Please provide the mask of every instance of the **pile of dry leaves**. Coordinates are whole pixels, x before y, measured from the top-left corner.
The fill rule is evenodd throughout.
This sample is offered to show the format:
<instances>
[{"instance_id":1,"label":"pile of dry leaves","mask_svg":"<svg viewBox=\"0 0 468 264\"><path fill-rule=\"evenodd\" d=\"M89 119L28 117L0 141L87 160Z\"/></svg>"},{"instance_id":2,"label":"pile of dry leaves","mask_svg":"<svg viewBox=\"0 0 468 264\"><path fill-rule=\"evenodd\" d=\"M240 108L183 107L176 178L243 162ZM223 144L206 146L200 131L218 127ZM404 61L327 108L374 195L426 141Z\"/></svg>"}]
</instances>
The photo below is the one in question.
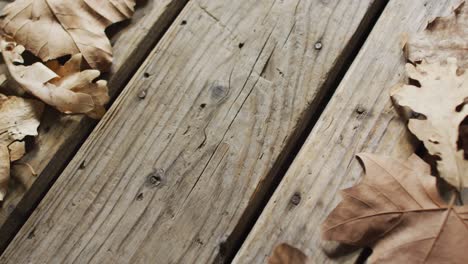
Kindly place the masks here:
<instances>
[{"instance_id":1,"label":"pile of dry leaves","mask_svg":"<svg viewBox=\"0 0 468 264\"><path fill-rule=\"evenodd\" d=\"M448 17L438 18L430 23L425 31L415 36L410 36L405 47L406 55L409 62L405 67L411 84L401 84L394 88L391 95L394 102L409 117L408 128L424 145L430 155L436 159L436 167L440 177L453 188L449 201L442 200L437 187L437 178L430 175L431 167L415 154L405 161L368 154L360 154L359 158L363 163L366 174L359 184L342 191L343 200L330 214L322 226L324 239L337 241L362 247L371 247L374 251L369 259L369 263L467 263L468 257L468 205L461 205L460 192L468 186L468 152L467 147L468 95L468 9L463 3ZM284 244L275 249L270 259L270 263L311 263L312 261L299 250Z\"/></svg>"},{"instance_id":2,"label":"pile of dry leaves","mask_svg":"<svg viewBox=\"0 0 468 264\"><path fill-rule=\"evenodd\" d=\"M101 118L105 112L104 106L109 100L107 82L103 80L95 80L104 72L109 71L112 61L112 47L104 30L111 24L130 18L134 13L135 0L17 0L5 7L1 16L0 26L1 30L0 49L7 71L1 78L2 83L7 81L6 87L0 97L0 202L6 196L10 174L10 163L20 159L26 151L23 139L27 136L36 136L41 117L44 107L44 103L66 114L85 114L92 118ZM24 58L25 51L37 60L33 63ZM66 57L70 58L62 65L59 61Z\"/></svg>"}]
</instances>

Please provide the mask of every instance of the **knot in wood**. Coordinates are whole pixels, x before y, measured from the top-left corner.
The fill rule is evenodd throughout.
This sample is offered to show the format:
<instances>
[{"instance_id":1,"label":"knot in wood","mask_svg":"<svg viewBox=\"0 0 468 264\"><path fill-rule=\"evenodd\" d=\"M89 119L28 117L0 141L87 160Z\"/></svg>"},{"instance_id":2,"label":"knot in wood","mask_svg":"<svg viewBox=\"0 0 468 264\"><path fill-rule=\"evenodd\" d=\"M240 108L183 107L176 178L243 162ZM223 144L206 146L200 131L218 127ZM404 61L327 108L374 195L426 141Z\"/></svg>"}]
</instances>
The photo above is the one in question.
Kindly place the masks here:
<instances>
[{"instance_id":1,"label":"knot in wood","mask_svg":"<svg viewBox=\"0 0 468 264\"><path fill-rule=\"evenodd\" d=\"M136 197L136 200L139 201L143 200L144 196L143 193L139 193Z\"/></svg>"},{"instance_id":2,"label":"knot in wood","mask_svg":"<svg viewBox=\"0 0 468 264\"><path fill-rule=\"evenodd\" d=\"M355 111L356 111L356 113L360 115L366 112L365 108L361 106L358 106Z\"/></svg>"},{"instance_id":3,"label":"knot in wood","mask_svg":"<svg viewBox=\"0 0 468 264\"><path fill-rule=\"evenodd\" d=\"M211 88L211 95L213 99L218 100L222 99L223 98L227 95L228 92L228 88L222 85L216 84Z\"/></svg>"},{"instance_id":4,"label":"knot in wood","mask_svg":"<svg viewBox=\"0 0 468 264\"><path fill-rule=\"evenodd\" d=\"M147 185L153 188L156 187L160 186L162 182L163 176L163 171L161 170L155 170L155 171L148 175L147 178Z\"/></svg>"}]
</instances>

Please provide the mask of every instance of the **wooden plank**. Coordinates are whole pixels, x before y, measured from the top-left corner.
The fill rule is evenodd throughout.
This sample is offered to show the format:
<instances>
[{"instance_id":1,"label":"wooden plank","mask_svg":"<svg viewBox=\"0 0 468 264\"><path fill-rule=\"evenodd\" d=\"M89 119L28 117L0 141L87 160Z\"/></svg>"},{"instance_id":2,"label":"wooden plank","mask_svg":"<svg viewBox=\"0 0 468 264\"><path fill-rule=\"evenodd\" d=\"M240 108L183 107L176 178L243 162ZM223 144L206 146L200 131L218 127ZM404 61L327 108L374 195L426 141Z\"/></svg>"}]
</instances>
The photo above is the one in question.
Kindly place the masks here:
<instances>
[{"instance_id":1,"label":"wooden plank","mask_svg":"<svg viewBox=\"0 0 468 264\"><path fill-rule=\"evenodd\" d=\"M34 262L83 263L174 263L222 261L230 252L244 224L250 216L249 208L275 175L276 166L287 156L289 144L302 129L305 117L312 113L327 87L325 83L334 77L372 15L383 2L368 0L297 1L253 0L232 1L195 0L190 2L97 127L60 177L1 258L1 262L14 263Z\"/></svg>"},{"instance_id":2,"label":"wooden plank","mask_svg":"<svg viewBox=\"0 0 468 264\"><path fill-rule=\"evenodd\" d=\"M341 199L337 192L341 189L352 186L361 176L362 170L354 155L363 151L386 154L404 159L413 152L413 145L404 124L393 108L389 96L389 89L404 78L404 61L401 50L401 36L403 32L411 33L424 28L432 17L450 12L456 1L424 0L411 1L395 0L389 2L372 31L369 37L300 151L234 260L234 263L263 263L276 245L283 242L291 244L301 249L317 263L340 263L347 262L354 263L359 252L338 257L346 251L343 246L336 247L321 241L320 226L329 213Z\"/></svg>"},{"instance_id":3,"label":"wooden plank","mask_svg":"<svg viewBox=\"0 0 468 264\"><path fill-rule=\"evenodd\" d=\"M86 136L90 133L96 122L82 116L66 116L51 110L46 112L39 129L39 135L26 156L21 161L30 164L40 176L34 178L29 170L19 171L13 171L13 178L10 185L9 193L3 203L0 212L0 248L4 248L8 242L25 221L30 212L37 204L45 192L64 167ZM111 96L115 97L136 70L143 59L151 50L167 28L188 0L159 0L157 1L139 1L134 17L130 20L113 26L108 30L114 47L114 62L109 77L109 88ZM2 7L7 3L1 1Z\"/></svg>"}]
</instances>

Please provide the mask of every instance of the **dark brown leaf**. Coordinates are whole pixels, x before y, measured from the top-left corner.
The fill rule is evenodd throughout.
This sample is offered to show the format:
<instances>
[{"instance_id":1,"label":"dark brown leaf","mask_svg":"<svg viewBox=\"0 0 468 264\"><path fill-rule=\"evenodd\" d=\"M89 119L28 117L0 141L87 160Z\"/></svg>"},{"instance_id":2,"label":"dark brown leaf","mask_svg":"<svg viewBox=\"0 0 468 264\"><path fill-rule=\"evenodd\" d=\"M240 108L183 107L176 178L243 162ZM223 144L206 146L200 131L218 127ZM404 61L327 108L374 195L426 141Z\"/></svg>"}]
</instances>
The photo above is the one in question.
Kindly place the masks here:
<instances>
[{"instance_id":1,"label":"dark brown leaf","mask_svg":"<svg viewBox=\"0 0 468 264\"><path fill-rule=\"evenodd\" d=\"M328 240L332 240L364 247L368 246L373 248L373 253L369 259L371 263L466 263L468 255L468 206L454 206L453 200L448 204L441 199L436 188L436 178L429 175L429 166L414 154L405 162L368 154L360 154L365 167L366 175L360 183L353 187L342 191L343 200L332 212L322 226L323 237Z\"/></svg>"}]
</instances>

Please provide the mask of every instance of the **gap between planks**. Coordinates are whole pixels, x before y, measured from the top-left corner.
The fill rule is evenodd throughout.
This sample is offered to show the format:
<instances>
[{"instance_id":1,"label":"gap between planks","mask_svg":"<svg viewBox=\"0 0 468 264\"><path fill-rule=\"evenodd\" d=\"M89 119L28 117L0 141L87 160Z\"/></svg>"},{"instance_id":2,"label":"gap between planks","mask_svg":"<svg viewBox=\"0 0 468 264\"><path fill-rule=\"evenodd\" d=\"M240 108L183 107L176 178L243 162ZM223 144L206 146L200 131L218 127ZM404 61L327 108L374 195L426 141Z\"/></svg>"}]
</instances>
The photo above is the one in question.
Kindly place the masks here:
<instances>
[{"instance_id":1,"label":"gap between planks","mask_svg":"<svg viewBox=\"0 0 468 264\"><path fill-rule=\"evenodd\" d=\"M10 182L9 191L0 211L0 251L2 252L49 189L95 126L97 122L81 115L66 116L51 109L46 109L39 128L39 135L36 139L34 144L21 161L30 164L38 174L35 178L27 171L12 172L12 178ZM145 1L138 1L135 14L132 19L113 25L106 31L111 37L114 57L111 72L104 75L109 81L108 85L111 101L108 105L108 108L120 92L175 19L188 0L161 0L155 1L147 0ZM8 3L0 2L1 10Z\"/></svg>"},{"instance_id":2,"label":"gap between planks","mask_svg":"<svg viewBox=\"0 0 468 264\"><path fill-rule=\"evenodd\" d=\"M332 97L336 90L364 43L380 15L389 1L377 1L362 20L361 25L357 31L362 33L355 35L346 48L350 53L344 53L339 60L343 65L338 64L336 68L331 71L332 73L323 86L325 91L322 99L318 100L316 109L309 112L309 116L304 116L305 129L297 135L297 141L291 140L289 147L290 151L284 151L285 159L272 167L277 167L276 172L276 176L272 176L272 181L262 188L264 193L257 193L257 197L252 199L252 202L246 210L246 213L251 212L249 217L244 217L249 220L242 224L240 222L233 233L236 234L236 238L230 238L233 241L231 249L226 255L226 262L231 262L245 241L270 199L305 142L322 113Z\"/></svg>"},{"instance_id":3,"label":"gap between planks","mask_svg":"<svg viewBox=\"0 0 468 264\"><path fill-rule=\"evenodd\" d=\"M405 79L404 66L405 62L401 48L401 35L406 32L411 34L426 27L427 23L436 16L447 15L459 1L421 0L414 1L394 0L389 2L361 50L294 161L236 256L233 263L263 263L270 254L275 246L281 243L288 243L302 250L316 263L354 263L365 259L358 249L321 240L320 225L341 199L338 191L354 184L362 175L362 168L355 159L355 154L364 151L385 154L404 159L414 152L413 140L406 128L405 122L401 120L392 105L389 93L391 87Z\"/></svg>"}]
</instances>

